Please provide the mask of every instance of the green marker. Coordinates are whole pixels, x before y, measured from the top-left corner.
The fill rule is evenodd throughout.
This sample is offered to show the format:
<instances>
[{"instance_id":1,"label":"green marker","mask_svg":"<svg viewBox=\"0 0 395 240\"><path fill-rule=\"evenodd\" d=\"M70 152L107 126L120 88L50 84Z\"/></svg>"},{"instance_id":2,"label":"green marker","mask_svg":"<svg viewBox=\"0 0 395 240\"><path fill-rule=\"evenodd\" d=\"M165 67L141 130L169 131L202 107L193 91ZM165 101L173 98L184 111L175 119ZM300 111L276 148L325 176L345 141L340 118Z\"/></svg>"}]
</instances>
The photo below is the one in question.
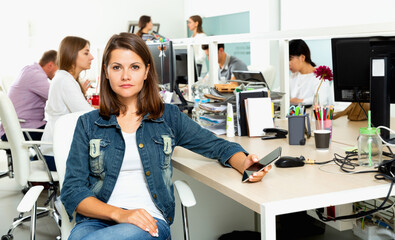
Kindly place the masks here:
<instances>
[{"instance_id":1,"label":"green marker","mask_svg":"<svg viewBox=\"0 0 395 240\"><path fill-rule=\"evenodd\" d=\"M298 116L299 114L299 107L300 106L296 107L295 114L295 116Z\"/></svg>"}]
</instances>

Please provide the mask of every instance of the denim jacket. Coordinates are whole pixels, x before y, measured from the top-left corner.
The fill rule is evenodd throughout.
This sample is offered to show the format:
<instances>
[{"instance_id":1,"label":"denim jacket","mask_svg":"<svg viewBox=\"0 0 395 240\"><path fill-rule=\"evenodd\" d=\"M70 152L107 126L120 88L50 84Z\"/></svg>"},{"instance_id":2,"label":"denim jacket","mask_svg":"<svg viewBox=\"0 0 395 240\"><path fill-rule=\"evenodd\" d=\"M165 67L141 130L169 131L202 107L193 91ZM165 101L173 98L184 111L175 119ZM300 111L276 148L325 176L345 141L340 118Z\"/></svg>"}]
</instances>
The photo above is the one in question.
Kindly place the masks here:
<instances>
[{"instance_id":1,"label":"denim jacket","mask_svg":"<svg viewBox=\"0 0 395 240\"><path fill-rule=\"evenodd\" d=\"M172 170L171 157L175 146L181 146L209 158L218 159L224 166L231 167L227 162L230 157L239 151L248 154L240 145L217 137L207 130L202 128L175 106L166 104L163 115L156 119L147 119L148 114L144 116L136 132L136 140L145 175L146 181L153 201L170 225L173 221L175 200L172 179ZM65 178L61 193L61 198L71 221L73 212L83 199L92 196L106 203L110 197L118 177L124 156L125 144L120 127L114 114L107 120L102 118L97 110L82 115L78 120L67 162ZM88 218L77 213L76 222L81 222ZM129 185L133 189L133 182Z\"/></svg>"}]
</instances>

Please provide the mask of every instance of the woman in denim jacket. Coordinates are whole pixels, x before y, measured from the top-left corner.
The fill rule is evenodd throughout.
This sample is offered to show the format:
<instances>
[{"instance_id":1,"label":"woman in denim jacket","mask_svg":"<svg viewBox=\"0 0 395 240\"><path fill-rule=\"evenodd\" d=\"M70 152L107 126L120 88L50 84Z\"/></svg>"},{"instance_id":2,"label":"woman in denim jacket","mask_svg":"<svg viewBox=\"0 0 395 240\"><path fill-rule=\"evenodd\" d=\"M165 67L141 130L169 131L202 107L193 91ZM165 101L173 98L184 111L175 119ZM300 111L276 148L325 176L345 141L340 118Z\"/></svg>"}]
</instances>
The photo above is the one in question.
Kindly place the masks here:
<instances>
[{"instance_id":1,"label":"woman in denim jacket","mask_svg":"<svg viewBox=\"0 0 395 240\"><path fill-rule=\"evenodd\" d=\"M103 57L100 87L100 109L88 113L80 117L77 124L67 163L65 179L61 194L61 199L71 219L75 210L77 223L68 239L170 239L170 225L173 221L174 213L174 197L173 193L171 156L175 146L181 146L207 157L217 159L225 166L232 167L242 172L258 160L256 155L250 155L238 144L218 138L208 131L202 128L174 106L162 103L157 86L157 76L151 55L144 41L136 35L127 33L112 36L107 44ZM253 182L260 181L269 170L270 166L263 171L255 173L249 180Z\"/></svg>"}]
</instances>

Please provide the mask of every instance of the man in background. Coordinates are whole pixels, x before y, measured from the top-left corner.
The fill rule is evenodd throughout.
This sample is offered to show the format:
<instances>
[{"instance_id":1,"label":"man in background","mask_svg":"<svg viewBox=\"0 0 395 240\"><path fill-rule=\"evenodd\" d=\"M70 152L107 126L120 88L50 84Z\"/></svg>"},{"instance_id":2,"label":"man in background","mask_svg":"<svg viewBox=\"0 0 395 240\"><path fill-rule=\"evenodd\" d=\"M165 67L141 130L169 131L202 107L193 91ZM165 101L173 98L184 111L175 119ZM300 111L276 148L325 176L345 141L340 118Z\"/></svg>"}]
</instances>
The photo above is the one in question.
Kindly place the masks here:
<instances>
[{"instance_id":1,"label":"man in background","mask_svg":"<svg viewBox=\"0 0 395 240\"><path fill-rule=\"evenodd\" d=\"M224 44L218 44L218 53L219 75L219 79L224 79L226 80L235 79L234 77L232 78L233 71L238 70L245 71L249 70L248 69L245 63L241 60L231 55L226 53L224 50L225 47ZM208 45L202 45L202 49L206 52L207 57L209 57L209 49Z\"/></svg>"},{"instance_id":2,"label":"man in background","mask_svg":"<svg viewBox=\"0 0 395 240\"><path fill-rule=\"evenodd\" d=\"M18 118L24 120L20 123L22 128L27 128L44 129L46 123L44 120L44 110L48 95L50 84L48 80L53 78L57 70L56 59L58 53L54 50L49 50L44 53L39 62L24 67L16 80L14 81L9 90L8 95L14 105ZM42 133L32 132L28 132L34 140L41 140ZM2 140L6 142L6 138L2 125L0 128L0 135Z\"/></svg>"}]
</instances>

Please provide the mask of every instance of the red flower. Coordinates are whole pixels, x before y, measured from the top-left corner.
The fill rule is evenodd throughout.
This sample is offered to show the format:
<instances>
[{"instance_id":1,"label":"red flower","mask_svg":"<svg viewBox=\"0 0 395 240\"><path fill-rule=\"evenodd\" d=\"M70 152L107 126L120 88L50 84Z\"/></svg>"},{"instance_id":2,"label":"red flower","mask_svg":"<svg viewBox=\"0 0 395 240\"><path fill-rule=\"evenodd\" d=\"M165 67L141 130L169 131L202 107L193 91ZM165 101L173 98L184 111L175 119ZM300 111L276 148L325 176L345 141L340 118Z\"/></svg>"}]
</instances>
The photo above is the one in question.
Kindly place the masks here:
<instances>
[{"instance_id":1,"label":"red flower","mask_svg":"<svg viewBox=\"0 0 395 240\"><path fill-rule=\"evenodd\" d=\"M333 80L333 76L332 72L330 68L326 66L318 66L314 72L314 73L316 77L321 79L322 80L326 80L331 81Z\"/></svg>"}]
</instances>

